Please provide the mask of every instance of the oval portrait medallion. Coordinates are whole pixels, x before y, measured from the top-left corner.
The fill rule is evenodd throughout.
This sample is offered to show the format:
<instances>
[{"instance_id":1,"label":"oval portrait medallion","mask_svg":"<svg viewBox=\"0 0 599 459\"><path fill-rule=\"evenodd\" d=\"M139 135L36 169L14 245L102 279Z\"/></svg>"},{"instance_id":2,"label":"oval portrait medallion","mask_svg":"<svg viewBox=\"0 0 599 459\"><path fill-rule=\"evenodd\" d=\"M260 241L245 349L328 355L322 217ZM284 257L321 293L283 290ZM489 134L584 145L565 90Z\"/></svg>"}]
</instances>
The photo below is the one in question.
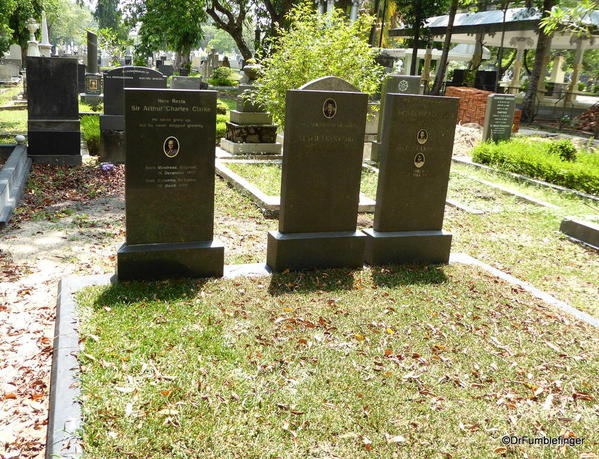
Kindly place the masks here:
<instances>
[{"instance_id":1,"label":"oval portrait medallion","mask_svg":"<svg viewBox=\"0 0 599 459\"><path fill-rule=\"evenodd\" d=\"M170 136L165 139L163 146L163 152L168 158L172 158L178 155L180 149L180 145L178 140L175 136Z\"/></svg>"},{"instance_id":2,"label":"oval portrait medallion","mask_svg":"<svg viewBox=\"0 0 599 459\"><path fill-rule=\"evenodd\" d=\"M423 153L417 153L414 158L414 164L417 168L421 168L425 163L425 157Z\"/></svg>"},{"instance_id":3,"label":"oval portrait medallion","mask_svg":"<svg viewBox=\"0 0 599 459\"><path fill-rule=\"evenodd\" d=\"M401 92L405 92L408 88L408 81L406 80L400 80L398 84L398 91Z\"/></svg>"},{"instance_id":4,"label":"oval portrait medallion","mask_svg":"<svg viewBox=\"0 0 599 459\"><path fill-rule=\"evenodd\" d=\"M417 134L417 139L418 143L422 145L426 143L428 140L428 133L426 130L422 129L420 129Z\"/></svg>"},{"instance_id":5,"label":"oval portrait medallion","mask_svg":"<svg viewBox=\"0 0 599 459\"><path fill-rule=\"evenodd\" d=\"M332 119L336 114L337 110L337 105L334 99L329 98L325 100L323 104L323 109L322 107L324 117L328 119Z\"/></svg>"}]
</instances>

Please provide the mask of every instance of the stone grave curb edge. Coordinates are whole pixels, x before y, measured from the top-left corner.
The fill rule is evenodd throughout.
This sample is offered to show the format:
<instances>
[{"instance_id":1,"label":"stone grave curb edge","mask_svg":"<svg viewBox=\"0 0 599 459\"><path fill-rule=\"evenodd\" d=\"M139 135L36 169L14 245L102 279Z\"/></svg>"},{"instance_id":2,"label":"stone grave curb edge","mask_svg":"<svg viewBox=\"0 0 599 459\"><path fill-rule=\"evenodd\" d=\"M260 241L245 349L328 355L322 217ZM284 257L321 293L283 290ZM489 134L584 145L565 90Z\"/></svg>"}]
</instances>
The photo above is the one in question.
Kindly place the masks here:
<instances>
[{"instance_id":1,"label":"stone grave curb edge","mask_svg":"<svg viewBox=\"0 0 599 459\"><path fill-rule=\"evenodd\" d=\"M5 163L0 169L0 184L5 183L6 187L2 192L7 194L6 202L0 210L0 228L3 228L8 222L14 210L17 206L23 195L31 167L32 161L27 156L27 148L23 145L16 145L12 152Z\"/></svg>"}]
</instances>

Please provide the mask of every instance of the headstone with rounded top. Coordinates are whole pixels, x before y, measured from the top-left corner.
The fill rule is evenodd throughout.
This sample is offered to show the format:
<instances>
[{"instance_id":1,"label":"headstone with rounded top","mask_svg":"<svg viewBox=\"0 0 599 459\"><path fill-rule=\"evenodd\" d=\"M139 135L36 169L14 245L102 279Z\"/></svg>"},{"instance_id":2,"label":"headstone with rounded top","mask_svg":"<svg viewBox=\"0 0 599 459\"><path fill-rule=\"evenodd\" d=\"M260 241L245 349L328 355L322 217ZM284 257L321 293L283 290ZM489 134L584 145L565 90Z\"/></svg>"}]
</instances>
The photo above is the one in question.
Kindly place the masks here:
<instances>
[{"instance_id":1,"label":"headstone with rounded top","mask_svg":"<svg viewBox=\"0 0 599 459\"><path fill-rule=\"evenodd\" d=\"M356 91L352 85L336 78L327 80L320 79L307 84L298 90L288 90L286 97L286 125L283 155L279 230L268 232L267 264L273 271L296 270L339 267L359 267L363 264L364 235L356 231L365 123L369 95ZM337 87L345 87L345 91L324 89L334 82Z\"/></svg>"}]
</instances>

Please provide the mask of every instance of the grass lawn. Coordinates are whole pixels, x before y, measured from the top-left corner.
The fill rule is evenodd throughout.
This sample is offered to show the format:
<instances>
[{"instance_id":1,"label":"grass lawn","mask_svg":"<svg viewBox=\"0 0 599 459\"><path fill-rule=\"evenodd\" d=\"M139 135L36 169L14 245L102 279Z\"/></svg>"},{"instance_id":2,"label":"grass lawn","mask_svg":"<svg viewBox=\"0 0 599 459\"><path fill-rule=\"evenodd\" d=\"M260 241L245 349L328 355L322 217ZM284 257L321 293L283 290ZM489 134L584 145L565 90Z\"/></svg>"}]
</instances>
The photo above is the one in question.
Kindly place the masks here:
<instances>
[{"instance_id":1,"label":"grass lawn","mask_svg":"<svg viewBox=\"0 0 599 459\"><path fill-rule=\"evenodd\" d=\"M13 101L13 98L17 96L21 91L22 93L22 84L13 87L3 88L1 89L6 89L7 90L1 93L0 94L0 106L8 105L9 104Z\"/></svg>"},{"instance_id":2,"label":"grass lawn","mask_svg":"<svg viewBox=\"0 0 599 459\"><path fill-rule=\"evenodd\" d=\"M81 357L84 423L83 442L87 457L493 457L501 454L511 457L571 457L597 450L596 408L599 355L596 331L562 317L532 297L468 266L453 265L423 268L343 270L283 274L268 278L123 284L85 290L79 296L84 346ZM565 435L585 438L583 447L503 446L502 435L551 436Z\"/></svg>"},{"instance_id":3,"label":"grass lawn","mask_svg":"<svg viewBox=\"0 0 599 459\"><path fill-rule=\"evenodd\" d=\"M453 251L465 252L531 283L580 309L599 317L599 285L599 265L596 252L571 242L558 229L564 216L583 216L599 212L597 204L592 201L527 184L523 184L514 180L459 164L452 164L448 196L471 207L488 212L483 215L474 215L447 208L445 229L453 233ZM226 166L249 180L269 195L279 195L281 167L276 165L231 163ZM479 178L497 183L561 207L556 210L536 206L477 182L472 178ZM362 192L372 198L376 197L376 174L364 168L362 176ZM367 228L371 223L372 216L363 216L362 221Z\"/></svg>"},{"instance_id":4,"label":"grass lawn","mask_svg":"<svg viewBox=\"0 0 599 459\"><path fill-rule=\"evenodd\" d=\"M14 136L18 134L27 134L27 110L26 108L22 110L6 110L0 111L0 134L8 134L9 137L4 137L8 140L3 143L14 143Z\"/></svg>"}]
</instances>

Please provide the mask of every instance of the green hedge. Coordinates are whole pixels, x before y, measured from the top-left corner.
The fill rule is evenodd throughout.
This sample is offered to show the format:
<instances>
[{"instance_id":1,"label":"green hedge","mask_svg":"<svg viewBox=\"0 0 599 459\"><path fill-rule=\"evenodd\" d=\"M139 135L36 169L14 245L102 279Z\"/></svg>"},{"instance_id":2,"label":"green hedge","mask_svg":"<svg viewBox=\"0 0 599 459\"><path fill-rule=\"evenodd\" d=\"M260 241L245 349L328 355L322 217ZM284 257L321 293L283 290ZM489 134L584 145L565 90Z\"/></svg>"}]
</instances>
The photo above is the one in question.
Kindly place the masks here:
<instances>
[{"instance_id":1,"label":"green hedge","mask_svg":"<svg viewBox=\"0 0 599 459\"><path fill-rule=\"evenodd\" d=\"M509 141L496 143L483 143L474 148L472 152L472 158L474 162L495 166L503 170L524 175L558 185L599 196L599 154L580 151L576 153L575 160L563 160L560 155L552 152L560 149L551 146L561 141L546 142L535 139L524 139L516 138Z\"/></svg>"}]
</instances>

